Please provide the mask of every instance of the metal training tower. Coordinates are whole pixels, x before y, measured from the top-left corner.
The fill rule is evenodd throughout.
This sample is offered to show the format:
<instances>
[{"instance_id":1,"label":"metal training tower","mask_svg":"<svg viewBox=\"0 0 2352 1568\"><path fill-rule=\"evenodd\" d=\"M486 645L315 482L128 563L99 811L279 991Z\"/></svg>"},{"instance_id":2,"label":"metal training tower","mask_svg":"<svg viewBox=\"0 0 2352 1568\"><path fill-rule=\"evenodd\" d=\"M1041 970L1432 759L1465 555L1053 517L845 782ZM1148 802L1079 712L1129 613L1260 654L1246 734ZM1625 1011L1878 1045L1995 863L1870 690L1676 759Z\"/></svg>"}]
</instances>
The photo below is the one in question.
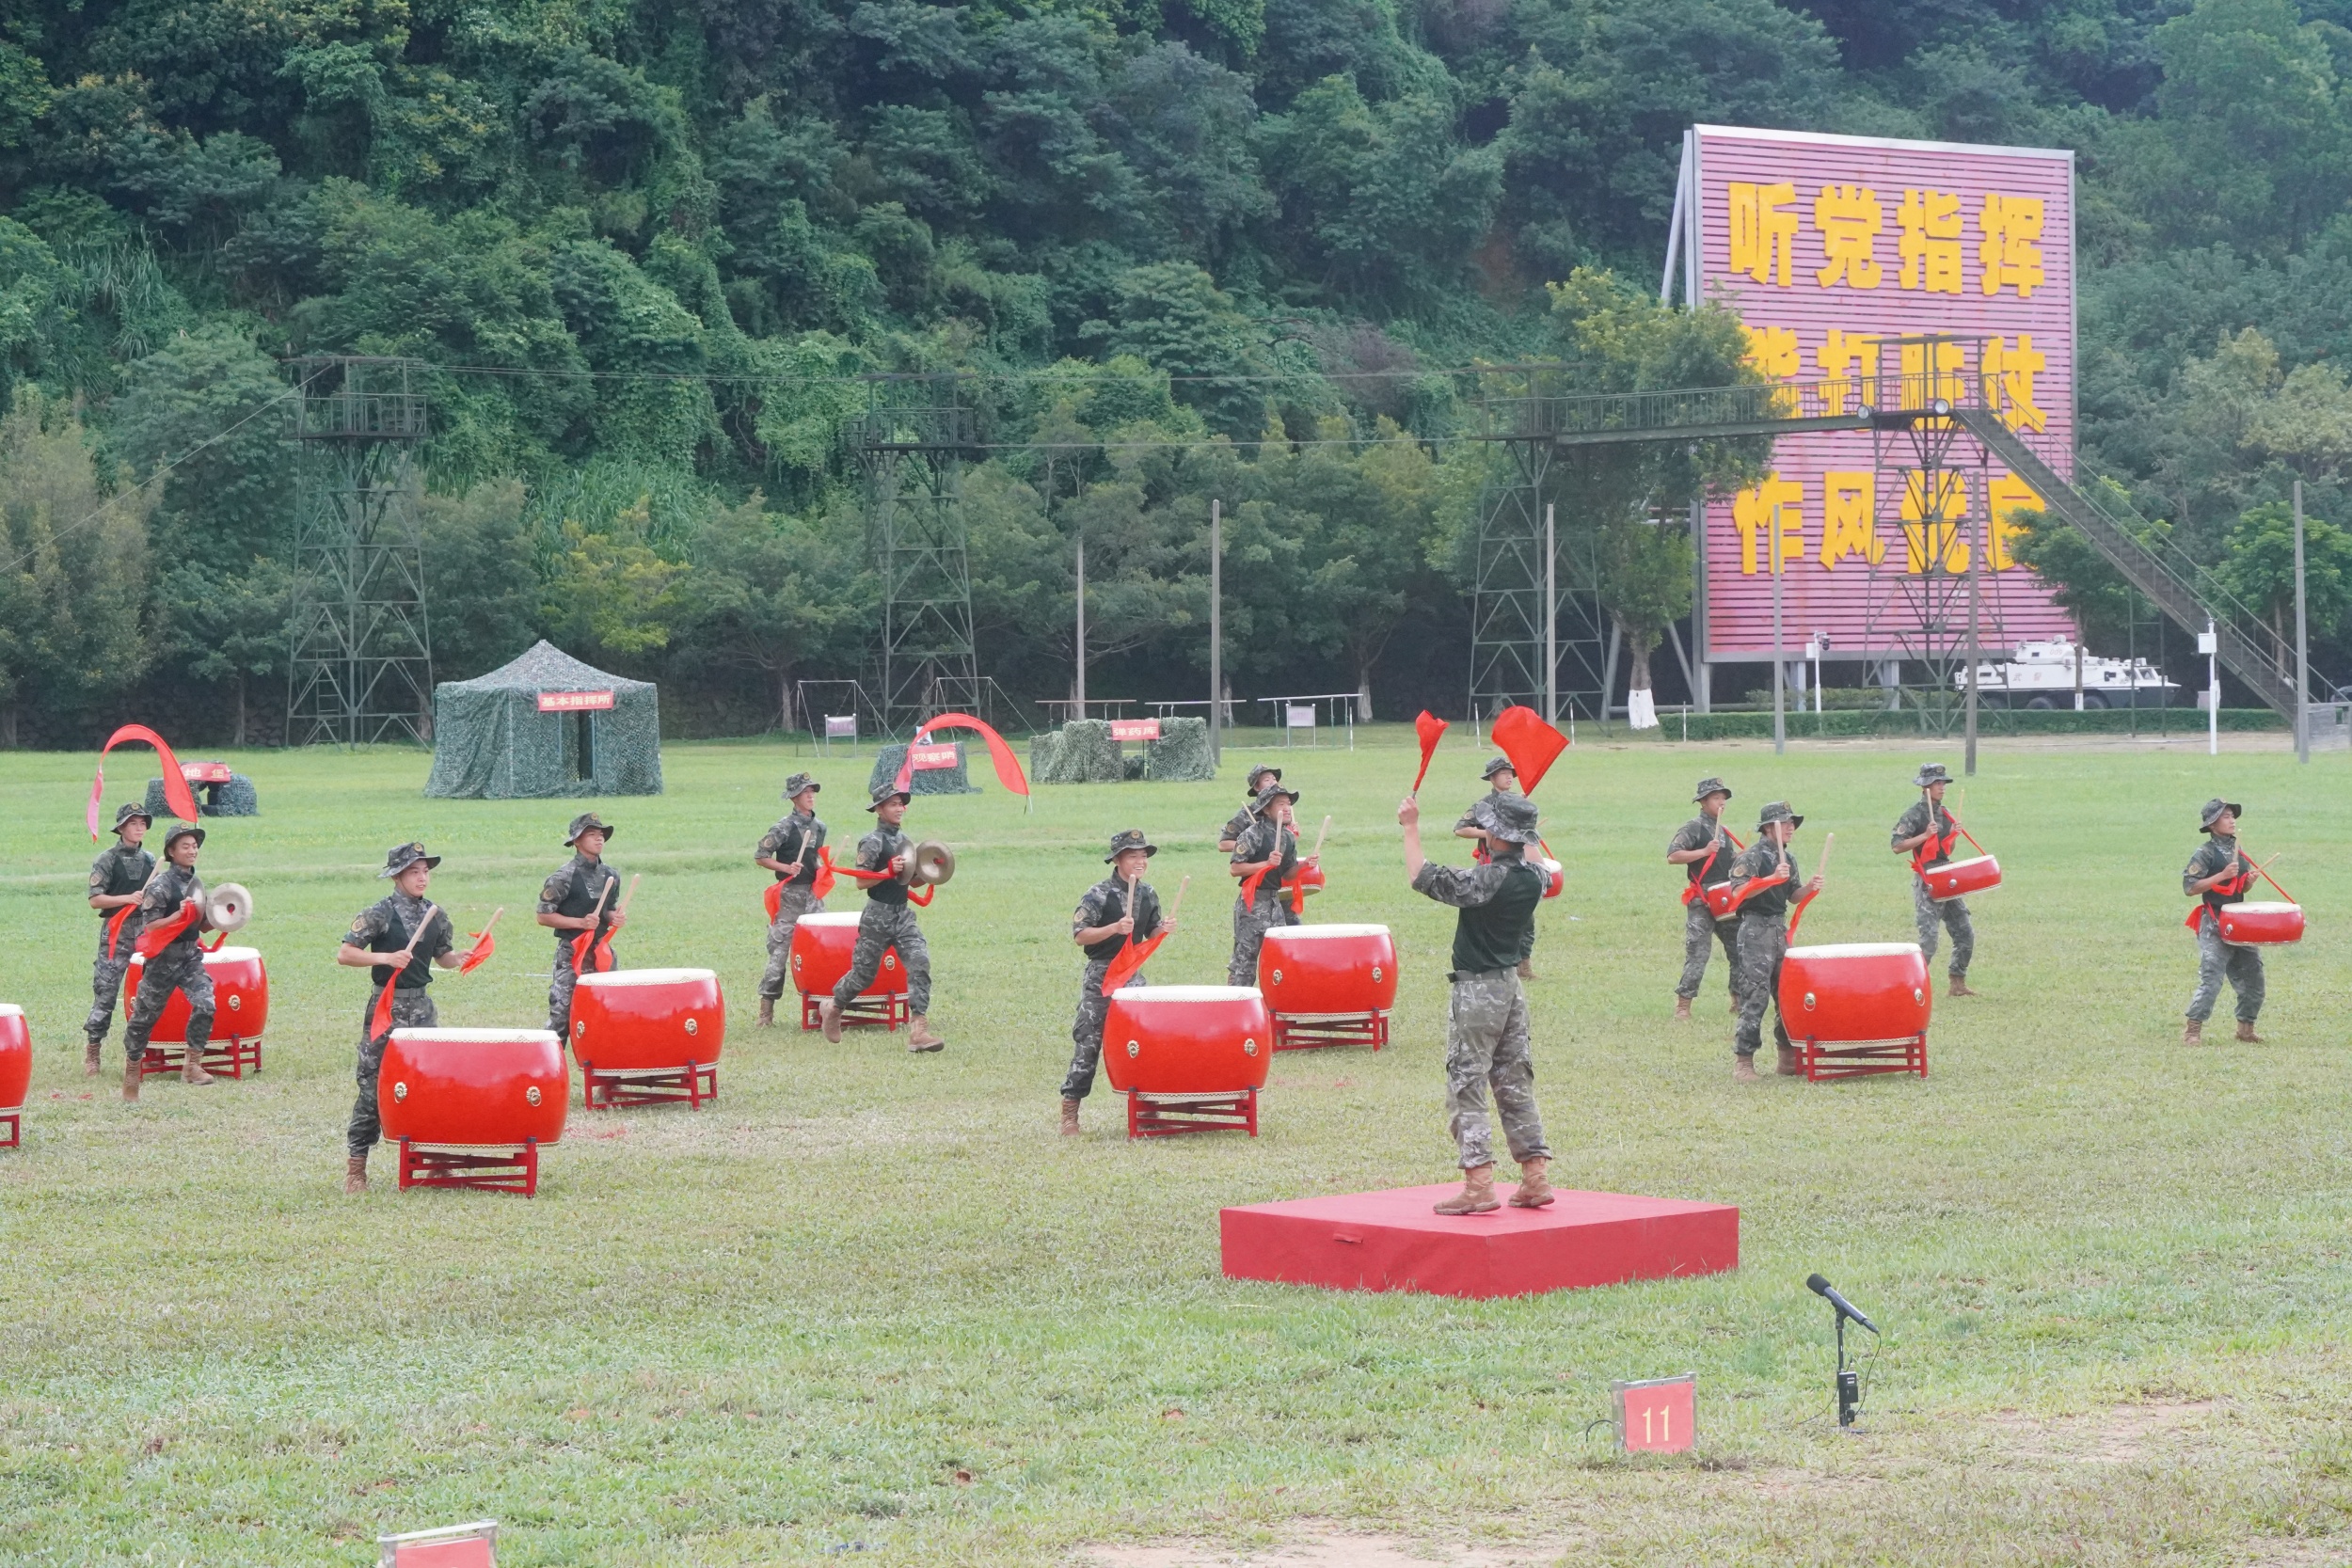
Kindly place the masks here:
<instances>
[{"instance_id":1,"label":"metal training tower","mask_svg":"<svg viewBox=\"0 0 2352 1568\"><path fill-rule=\"evenodd\" d=\"M288 742L298 744L429 740L431 679L429 627L413 469L415 455L428 430L423 362L405 358L312 356L291 362L298 386L293 437L296 473Z\"/></svg>"},{"instance_id":2,"label":"metal training tower","mask_svg":"<svg viewBox=\"0 0 2352 1568\"><path fill-rule=\"evenodd\" d=\"M1505 449L1490 467L1479 502L1471 610L1470 699L1473 715L1490 716L1507 705L1522 704L1552 717L1583 706L1595 719L1602 715L1610 673L1603 649L1607 618L1599 604L1595 531L1577 517L1547 519L1547 496L1555 446L1545 420L1559 401L1545 369L1537 367L1485 377L1482 386L1483 439Z\"/></svg>"},{"instance_id":3,"label":"metal training tower","mask_svg":"<svg viewBox=\"0 0 2352 1568\"><path fill-rule=\"evenodd\" d=\"M884 725L894 733L945 708L972 706L982 697L975 657L966 527L961 484L963 461L977 446L977 422L969 378L934 373L879 376L869 383L869 409L850 422L847 437L860 465L866 491L868 545L883 587L883 625L876 698Z\"/></svg>"}]
</instances>

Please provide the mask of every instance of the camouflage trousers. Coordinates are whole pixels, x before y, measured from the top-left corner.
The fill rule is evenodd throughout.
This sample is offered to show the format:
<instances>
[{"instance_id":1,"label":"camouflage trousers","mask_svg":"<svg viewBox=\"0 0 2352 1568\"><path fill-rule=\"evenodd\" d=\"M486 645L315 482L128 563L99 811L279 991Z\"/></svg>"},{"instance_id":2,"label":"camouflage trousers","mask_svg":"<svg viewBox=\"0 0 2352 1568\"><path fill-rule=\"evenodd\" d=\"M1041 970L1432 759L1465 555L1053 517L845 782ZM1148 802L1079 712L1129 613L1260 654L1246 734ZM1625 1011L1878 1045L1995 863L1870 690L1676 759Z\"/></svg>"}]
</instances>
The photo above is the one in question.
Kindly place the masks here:
<instances>
[{"instance_id":1,"label":"camouflage trousers","mask_svg":"<svg viewBox=\"0 0 2352 1568\"><path fill-rule=\"evenodd\" d=\"M1926 882L1914 876L1915 915L1924 959L1931 964L1936 952L1939 926L1950 935L1952 951L1947 974L1954 979L1964 978L1973 955L1974 928L1963 898L1952 898L1940 903L1931 897Z\"/></svg>"},{"instance_id":2,"label":"camouflage trousers","mask_svg":"<svg viewBox=\"0 0 2352 1568\"><path fill-rule=\"evenodd\" d=\"M1761 1046L1761 1021L1768 1005L1773 1009L1775 1044L1786 1048L1792 1043L1777 1009L1777 986L1788 943L1786 927L1778 916L1742 914L1739 921L1735 993L1740 1006L1735 1033L1735 1054L1752 1057Z\"/></svg>"},{"instance_id":3,"label":"camouflage trousers","mask_svg":"<svg viewBox=\"0 0 2352 1568\"><path fill-rule=\"evenodd\" d=\"M762 998L773 999L782 998L788 984L790 950L797 923L803 914L823 911L823 900L813 897L806 885L787 885L779 895L778 914L766 932L767 962L757 992Z\"/></svg>"},{"instance_id":4,"label":"camouflage trousers","mask_svg":"<svg viewBox=\"0 0 2352 1568\"><path fill-rule=\"evenodd\" d=\"M1097 1073L1110 998L1103 994L1102 989L1111 959L1090 959L1085 967L1081 980L1076 1011L1072 1032L1074 1049L1071 1064L1060 1089L1062 1099L1084 1100L1090 1092ZM1141 986L1147 983L1140 971L1123 982L1128 986Z\"/></svg>"},{"instance_id":5,"label":"camouflage trousers","mask_svg":"<svg viewBox=\"0 0 2352 1568\"><path fill-rule=\"evenodd\" d=\"M199 1057L210 1037L215 1014L215 988L202 964L200 950L193 942L174 943L144 962L142 981L132 1004L125 1033L126 1058L134 1061L143 1059L148 1040L175 990L184 993L191 1010L184 1037L187 1053Z\"/></svg>"},{"instance_id":6,"label":"camouflage trousers","mask_svg":"<svg viewBox=\"0 0 2352 1568\"><path fill-rule=\"evenodd\" d=\"M135 930L126 927L119 938L114 957L108 957L105 928L102 922L92 974L93 1004L85 1022L85 1037L92 1044L103 1042L111 1029L115 1008L132 956L135 949Z\"/></svg>"},{"instance_id":7,"label":"camouflage trousers","mask_svg":"<svg viewBox=\"0 0 2352 1568\"><path fill-rule=\"evenodd\" d=\"M1505 969L1458 976L1452 984L1448 1002L1446 1074L1449 1126L1457 1145L1459 1164L1466 1170L1492 1164L1492 1130L1486 1098L1490 1085L1509 1151L1515 1161L1549 1156L1534 1098L1528 1006L1515 970Z\"/></svg>"},{"instance_id":8,"label":"camouflage trousers","mask_svg":"<svg viewBox=\"0 0 2352 1568\"><path fill-rule=\"evenodd\" d=\"M1713 944L1719 941L1724 949L1731 988L1736 993L1738 981L1737 918L1719 920L1713 917L1703 897L1693 898L1686 911L1683 969L1675 994L1685 1002L1697 996Z\"/></svg>"},{"instance_id":9,"label":"camouflage trousers","mask_svg":"<svg viewBox=\"0 0 2352 1568\"><path fill-rule=\"evenodd\" d=\"M1246 903L1237 896L1233 912L1233 944L1229 968L1229 984L1237 988L1257 986L1260 953L1268 929L1295 926L1301 922L1285 898L1268 895L1263 887L1256 903Z\"/></svg>"},{"instance_id":10,"label":"camouflage trousers","mask_svg":"<svg viewBox=\"0 0 2352 1568\"><path fill-rule=\"evenodd\" d=\"M573 941L580 933L565 932L564 941L557 945L548 995L548 1022L547 1027L567 1045L570 1039L570 1010L578 977L573 957Z\"/></svg>"},{"instance_id":11,"label":"camouflage trousers","mask_svg":"<svg viewBox=\"0 0 2352 1568\"><path fill-rule=\"evenodd\" d=\"M2249 1023L2255 1022L2265 998L2266 980L2264 962L2259 947L2231 945L2221 940L2217 920L2209 911L2201 915L2197 934L2200 959L2198 983L2185 1017L2201 1023L2213 1014L2225 977L2236 993L2236 1020Z\"/></svg>"},{"instance_id":12,"label":"camouflage trousers","mask_svg":"<svg viewBox=\"0 0 2352 1568\"><path fill-rule=\"evenodd\" d=\"M896 946L908 989L908 1010L912 1017L927 1017L930 996L930 975L927 945L911 907L868 900L860 919L850 969L832 992L836 1005L845 1006L875 980L886 950Z\"/></svg>"},{"instance_id":13,"label":"camouflage trousers","mask_svg":"<svg viewBox=\"0 0 2352 1568\"><path fill-rule=\"evenodd\" d=\"M382 988L372 988L362 1020L356 1077L358 1088L346 1132L347 1153L354 1158L364 1158L381 1137L377 1077L391 1031L371 1037L369 1033ZM437 1023L437 1010L425 987L395 989L391 1015L392 1028L428 1028Z\"/></svg>"}]
</instances>

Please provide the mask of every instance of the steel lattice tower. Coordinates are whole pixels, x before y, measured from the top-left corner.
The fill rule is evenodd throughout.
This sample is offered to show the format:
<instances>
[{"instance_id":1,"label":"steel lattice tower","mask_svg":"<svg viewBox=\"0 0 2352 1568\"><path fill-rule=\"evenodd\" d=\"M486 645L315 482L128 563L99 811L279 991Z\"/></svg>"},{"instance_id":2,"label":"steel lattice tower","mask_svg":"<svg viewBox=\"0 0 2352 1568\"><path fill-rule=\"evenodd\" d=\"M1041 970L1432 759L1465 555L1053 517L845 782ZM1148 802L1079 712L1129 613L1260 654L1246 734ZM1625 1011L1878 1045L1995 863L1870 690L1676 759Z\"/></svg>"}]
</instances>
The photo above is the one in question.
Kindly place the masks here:
<instances>
[{"instance_id":1,"label":"steel lattice tower","mask_svg":"<svg viewBox=\"0 0 2352 1568\"><path fill-rule=\"evenodd\" d=\"M870 383L868 412L852 421L848 436L861 466L866 489L869 547L882 582L883 620L878 694L884 724L894 733L948 706L965 707L978 701L965 521L961 484L963 460L977 444L977 420L961 380L947 375L882 376Z\"/></svg>"},{"instance_id":2,"label":"steel lattice tower","mask_svg":"<svg viewBox=\"0 0 2352 1568\"><path fill-rule=\"evenodd\" d=\"M420 522L414 501L414 457L428 426L421 360L317 356L293 361L299 394L292 441L297 465L288 735L289 744L338 743L350 746L385 740L427 740L430 733L430 645Z\"/></svg>"},{"instance_id":3,"label":"steel lattice tower","mask_svg":"<svg viewBox=\"0 0 2352 1568\"><path fill-rule=\"evenodd\" d=\"M1508 456L1497 459L1481 495L1471 604L1470 702L1474 716L1489 716L1513 703L1546 709L1547 587L1550 591L1558 713L1567 716L1581 705L1599 718L1605 698L1607 620L1598 604L1595 532L1574 517L1555 517L1548 578L1546 503L1555 450L1546 417L1558 399L1547 372L1537 369L1507 390L1482 389L1486 440L1505 447Z\"/></svg>"}]
</instances>

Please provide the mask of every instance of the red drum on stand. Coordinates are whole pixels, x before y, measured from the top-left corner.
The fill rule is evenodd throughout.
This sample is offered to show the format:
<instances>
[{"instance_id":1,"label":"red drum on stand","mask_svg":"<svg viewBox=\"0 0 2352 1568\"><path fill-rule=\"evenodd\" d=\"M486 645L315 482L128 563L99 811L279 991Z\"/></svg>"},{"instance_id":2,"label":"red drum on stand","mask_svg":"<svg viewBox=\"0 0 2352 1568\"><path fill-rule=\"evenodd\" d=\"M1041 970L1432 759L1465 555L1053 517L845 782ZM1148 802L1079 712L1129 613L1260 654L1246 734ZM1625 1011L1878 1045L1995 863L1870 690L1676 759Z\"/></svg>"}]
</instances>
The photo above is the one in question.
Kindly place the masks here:
<instances>
[{"instance_id":1,"label":"red drum on stand","mask_svg":"<svg viewBox=\"0 0 2352 1568\"><path fill-rule=\"evenodd\" d=\"M583 1071L583 1104L589 1109L682 1102L693 1109L717 1094L717 1063L725 1037L725 1007L716 974L703 969L646 969L615 971L580 976L572 1008L572 1050Z\"/></svg>"},{"instance_id":2,"label":"red drum on stand","mask_svg":"<svg viewBox=\"0 0 2352 1568\"><path fill-rule=\"evenodd\" d=\"M1777 991L1781 1020L1791 1038L1800 1041L1809 1081L1898 1071L1927 1075L1926 1039L1933 994L1926 961L1917 943L1830 944L1790 947L1786 953Z\"/></svg>"},{"instance_id":3,"label":"red drum on stand","mask_svg":"<svg viewBox=\"0 0 2352 1568\"><path fill-rule=\"evenodd\" d=\"M1332 924L1271 928L1266 934L1259 964L1259 988L1273 1019L1275 1051L1344 1044L1370 1044L1375 1051L1386 1043L1397 988L1397 958L1390 930L1386 926Z\"/></svg>"},{"instance_id":4,"label":"red drum on stand","mask_svg":"<svg viewBox=\"0 0 2352 1568\"><path fill-rule=\"evenodd\" d=\"M29 1086L33 1059L29 1030L21 1006L14 1004L0 1004L0 1148L16 1148L21 1141L21 1114Z\"/></svg>"},{"instance_id":5,"label":"red drum on stand","mask_svg":"<svg viewBox=\"0 0 2352 1568\"><path fill-rule=\"evenodd\" d=\"M1103 1064L1112 1090L1128 1095L1130 1137L1235 1129L1257 1132L1257 1093L1265 1082L1273 1050L1273 1023L1258 989L1219 986L1129 986L1113 992L1104 1025Z\"/></svg>"},{"instance_id":6,"label":"red drum on stand","mask_svg":"<svg viewBox=\"0 0 2352 1568\"><path fill-rule=\"evenodd\" d=\"M860 913L818 911L801 916L795 925L789 962L793 982L802 998L802 1021L804 1031L819 1027L818 1006L852 967ZM841 1010L844 1026L880 1026L891 1031L909 1018L906 976L895 946L886 950L874 980Z\"/></svg>"},{"instance_id":7,"label":"red drum on stand","mask_svg":"<svg viewBox=\"0 0 2352 1568\"><path fill-rule=\"evenodd\" d=\"M2002 878L1997 860L1992 855L1981 855L1926 868L1920 875L1932 899L1939 902L1990 890L2000 885Z\"/></svg>"},{"instance_id":8,"label":"red drum on stand","mask_svg":"<svg viewBox=\"0 0 2352 1568\"><path fill-rule=\"evenodd\" d=\"M546 1030L440 1028L396 1028L389 1037L379 1070L377 1089L383 1135L401 1147L399 1185L462 1187L535 1194L539 1148L559 1142L568 1112L568 1070L558 1036Z\"/></svg>"},{"instance_id":9,"label":"red drum on stand","mask_svg":"<svg viewBox=\"0 0 2352 1568\"><path fill-rule=\"evenodd\" d=\"M269 987L265 966L257 948L225 945L202 955L203 967L215 989L215 1018L201 1064L209 1072L241 1079L248 1069L257 1074L262 1068L262 1041L269 1013ZM190 1009L184 993L174 990L151 1032L142 1065L142 1077L181 1069ZM135 953L124 974L124 1003L126 1021L144 974L144 957Z\"/></svg>"},{"instance_id":10,"label":"red drum on stand","mask_svg":"<svg viewBox=\"0 0 2352 1568\"><path fill-rule=\"evenodd\" d=\"M2300 905L2283 902L2241 902L2223 906L2217 915L2221 940L2233 945L2252 946L2299 942L2304 933L2304 916Z\"/></svg>"}]
</instances>

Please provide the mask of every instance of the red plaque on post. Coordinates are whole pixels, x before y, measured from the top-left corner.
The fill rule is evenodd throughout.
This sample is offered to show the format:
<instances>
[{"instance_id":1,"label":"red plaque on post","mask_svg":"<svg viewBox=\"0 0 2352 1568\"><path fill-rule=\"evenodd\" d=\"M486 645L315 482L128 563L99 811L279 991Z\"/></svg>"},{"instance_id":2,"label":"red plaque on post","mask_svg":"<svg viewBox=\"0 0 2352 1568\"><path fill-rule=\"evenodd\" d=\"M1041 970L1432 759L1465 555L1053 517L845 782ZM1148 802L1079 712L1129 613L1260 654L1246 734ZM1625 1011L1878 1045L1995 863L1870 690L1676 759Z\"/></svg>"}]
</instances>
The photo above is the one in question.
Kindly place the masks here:
<instances>
[{"instance_id":1,"label":"red plaque on post","mask_svg":"<svg viewBox=\"0 0 2352 1568\"><path fill-rule=\"evenodd\" d=\"M1695 1443L1695 1373L1687 1373L1676 1377L1612 1383L1614 1420L1622 1450L1677 1453L1689 1451Z\"/></svg>"},{"instance_id":2,"label":"red plaque on post","mask_svg":"<svg viewBox=\"0 0 2352 1568\"><path fill-rule=\"evenodd\" d=\"M1161 738L1161 722L1157 718L1134 720L1110 720L1111 738L1116 742L1137 741L1153 741Z\"/></svg>"},{"instance_id":3,"label":"red plaque on post","mask_svg":"<svg viewBox=\"0 0 2352 1568\"><path fill-rule=\"evenodd\" d=\"M496 1568L495 1544L498 1527L494 1521L484 1521L467 1525L442 1528L379 1538L379 1568Z\"/></svg>"}]
</instances>

